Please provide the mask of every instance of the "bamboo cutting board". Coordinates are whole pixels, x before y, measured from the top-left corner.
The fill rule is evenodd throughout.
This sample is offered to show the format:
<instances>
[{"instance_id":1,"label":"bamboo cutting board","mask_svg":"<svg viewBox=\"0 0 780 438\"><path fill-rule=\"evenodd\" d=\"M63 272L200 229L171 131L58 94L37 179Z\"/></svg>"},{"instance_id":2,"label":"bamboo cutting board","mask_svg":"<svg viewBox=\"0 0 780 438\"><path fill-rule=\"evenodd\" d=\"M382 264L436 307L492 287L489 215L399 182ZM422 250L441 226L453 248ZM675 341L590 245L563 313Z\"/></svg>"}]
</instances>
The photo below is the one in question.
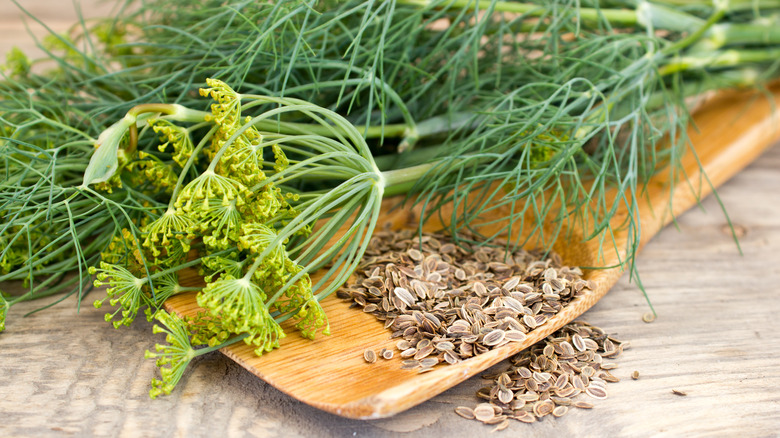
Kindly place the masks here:
<instances>
[{"instance_id":1,"label":"bamboo cutting board","mask_svg":"<svg viewBox=\"0 0 780 438\"><path fill-rule=\"evenodd\" d=\"M312 341L302 338L290 327L286 327L288 335L281 343L281 348L258 358L254 355L251 348L242 344L227 347L221 351L251 372L285 393L315 407L344 417L366 419L390 416L420 403L533 344L580 315L606 294L622 274L622 270L614 268L586 272L586 277L598 286L590 293L577 299L544 325L531 332L523 344L508 345L454 365L441 365L434 371L422 374L400 369L400 358L367 365L362 356L364 349L394 348L395 340L389 339L390 333L372 316L348 307L349 303L332 296L324 300L323 306L328 315L332 334ZM766 95L739 93L724 94L708 102L695 116L695 125L687 133L697 153L685 156L671 196L669 190L671 179L669 172L659 172L638 201L641 215L641 244L645 243L664 226L711 191L710 183L716 187L743 168L780 137L780 117L772 111L780 102L780 88L774 88L770 99ZM595 257L599 252L596 242L580 243L575 239L554 245L566 264L584 266L614 266L623 255L613 252L611 242L603 248L603 259ZM395 227L414 226L415 213L403 210L388 211L397 201L391 199L385 202L385 213L379 223L389 222ZM197 311L194 293L174 297L166 303L169 310L189 315ZM624 227L615 234L619 243L625 241L628 231ZM434 230L440 227L440 223L428 223L424 228ZM623 210L615 218L619 222L627 214ZM706 176L700 171L699 162L703 166Z\"/></svg>"}]
</instances>

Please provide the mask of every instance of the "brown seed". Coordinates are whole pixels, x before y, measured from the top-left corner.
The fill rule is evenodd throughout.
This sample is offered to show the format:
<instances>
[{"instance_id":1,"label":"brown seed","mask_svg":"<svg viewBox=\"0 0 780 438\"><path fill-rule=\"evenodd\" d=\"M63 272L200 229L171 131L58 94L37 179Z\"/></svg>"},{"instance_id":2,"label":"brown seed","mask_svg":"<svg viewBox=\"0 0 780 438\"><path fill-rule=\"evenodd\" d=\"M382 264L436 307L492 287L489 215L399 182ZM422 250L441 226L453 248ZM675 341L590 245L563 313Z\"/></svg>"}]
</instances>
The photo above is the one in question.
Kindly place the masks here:
<instances>
[{"instance_id":1,"label":"brown seed","mask_svg":"<svg viewBox=\"0 0 780 438\"><path fill-rule=\"evenodd\" d=\"M579 334L574 334L572 337L572 343L577 350L581 351L581 352L586 350L586 347L584 342L582 338Z\"/></svg>"},{"instance_id":2,"label":"brown seed","mask_svg":"<svg viewBox=\"0 0 780 438\"><path fill-rule=\"evenodd\" d=\"M509 404L513 399L514 397L514 393L510 390L506 388L503 388L499 390L497 395L499 400L500 401L505 404Z\"/></svg>"},{"instance_id":3,"label":"brown seed","mask_svg":"<svg viewBox=\"0 0 780 438\"><path fill-rule=\"evenodd\" d=\"M537 417L541 417L545 416L549 414L554 410L555 406L553 402L549 400L544 400L546 401L541 401L536 403L533 408L533 412Z\"/></svg>"},{"instance_id":4,"label":"brown seed","mask_svg":"<svg viewBox=\"0 0 780 438\"><path fill-rule=\"evenodd\" d=\"M474 408L473 412L476 420L483 422L487 422L495 417L495 412L492 405L487 403L481 403Z\"/></svg>"},{"instance_id":5,"label":"brown seed","mask_svg":"<svg viewBox=\"0 0 780 438\"><path fill-rule=\"evenodd\" d=\"M365 350L363 356L365 361L369 363L375 363L377 359L376 353L372 350L368 349L369 350Z\"/></svg>"},{"instance_id":6,"label":"brown seed","mask_svg":"<svg viewBox=\"0 0 780 438\"><path fill-rule=\"evenodd\" d=\"M439 363L439 359L435 357L428 357L419 361L422 367L427 368L432 367L438 364Z\"/></svg>"},{"instance_id":7,"label":"brown seed","mask_svg":"<svg viewBox=\"0 0 780 438\"><path fill-rule=\"evenodd\" d=\"M419 250L415 249L411 249L407 251L407 253L411 259L415 261L419 261L423 259L423 255Z\"/></svg>"},{"instance_id":8,"label":"brown seed","mask_svg":"<svg viewBox=\"0 0 780 438\"><path fill-rule=\"evenodd\" d=\"M652 312L646 312L642 317L643 322L648 323L650 323L654 321L656 317L654 313Z\"/></svg>"},{"instance_id":9,"label":"brown seed","mask_svg":"<svg viewBox=\"0 0 780 438\"><path fill-rule=\"evenodd\" d=\"M536 421L536 417L532 414L528 412L524 411L520 411L520 412L516 414L513 418L519 421L526 423L533 423Z\"/></svg>"},{"instance_id":10,"label":"brown seed","mask_svg":"<svg viewBox=\"0 0 780 438\"><path fill-rule=\"evenodd\" d=\"M522 342L526 340L527 336L522 332L518 330L509 330L505 332L505 339L511 342Z\"/></svg>"},{"instance_id":11,"label":"brown seed","mask_svg":"<svg viewBox=\"0 0 780 438\"><path fill-rule=\"evenodd\" d=\"M585 401L575 401L572 406L582 409L592 409L594 405L590 403Z\"/></svg>"},{"instance_id":12,"label":"brown seed","mask_svg":"<svg viewBox=\"0 0 780 438\"><path fill-rule=\"evenodd\" d=\"M502 330L493 330L484 336L482 343L487 346L494 346L500 343L504 340L505 336L505 332Z\"/></svg>"},{"instance_id":13,"label":"brown seed","mask_svg":"<svg viewBox=\"0 0 780 438\"><path fill-rule=\"evenodd\" d=\"M637 371L633 371L631 378L634 380L638 380L639 376L639 372Z\"/></svg>"},{"instance_id":14,"label":"brown seed","mask_svg":"<svg viewBox=\"0 0 780 438\"><path fill-rule=\"evenodd\" d=\"M675 389L673 389L672 392L674 395L683 396L687 396L687 393L683 391Z\"/></svg>"},{"instance_id":15,"label":"brown seed","mask_svg":"<svg viewBox=\"0 0 780 438\"><path fill-rule=\"evenodd\" d=\"M407 369L405 370L413 369L417 368L421 366L419 361L411 359L412 360L406 360L402 361L401 365L401 369Z\"/></svg>"},{"instance_id":16,"label":"brown seed","mask_svg":"<svg viewBox=\"0 0 780 438\"><path fill-rule=\"evenodd\" d=\"M470 407L460 406L455 408L455 413L464 418L471 420L475 419L474 411Z\"/></svg>"},{"instance_id":17,"label":"brown seed","mask_svg":"<svg viewBox=\"0 0 780 438\"><path fill-rule=\"evenodd\" d=\"M394 352L391 350L386 350L382 353L382 357L387 360L392 359L394 355Z\"/></svg>"},{"instance_id":18,"label":"brown seed","mask_svg":"<svg viewBox=\"0 0 780 438\"><path fill-rule=\"evenodd\" d=\"M585 393L590 396L597 399L607 399L607 395L606 390L600 387L591 385L587 389L586 387Z\"/></svg>"},{"instance_id":19,"label":"brown seed","mask_svg":"<svg viewBox=\"0 0 780 438\"><path fill-rule=\"evenodd\" d=\"M413 357L417 353L417 349L415 348L410 348L405 350L400 353L400 357L405 358Z\"/></svg>"},{"instance_id":20,"label":"brown seed","mask_svg":"<svg viewBox=\"0 0 780 438\"><path fill-rule=\"evenodd\" d=\"M395 287L394 292L395 296L402 301L407 305L410 306L415 303L415 299L413 295L406 289L402 287Z\"/></svg>"},{"instance_id":21,"label":"brown seed","mask_svg":"<svg viewBox=\"0 0 780 438\"><path fill-rule=\"evenodd\" d=\"M505 429L509 426L509 422L507 419L503 419L492 431L493 432L500 431Z\"/></svg>"},{"instance_id":22,"label":"brown seed","mask_svg":"<svg viewBox=\"0 0 780 438\"><path fill-rule=\"evenodd\" d=\"M552 411L552 415L555 417L560 417L564 415L568 412L568 407L564 406L558 406Z\"/></svg>"}]
</instances>

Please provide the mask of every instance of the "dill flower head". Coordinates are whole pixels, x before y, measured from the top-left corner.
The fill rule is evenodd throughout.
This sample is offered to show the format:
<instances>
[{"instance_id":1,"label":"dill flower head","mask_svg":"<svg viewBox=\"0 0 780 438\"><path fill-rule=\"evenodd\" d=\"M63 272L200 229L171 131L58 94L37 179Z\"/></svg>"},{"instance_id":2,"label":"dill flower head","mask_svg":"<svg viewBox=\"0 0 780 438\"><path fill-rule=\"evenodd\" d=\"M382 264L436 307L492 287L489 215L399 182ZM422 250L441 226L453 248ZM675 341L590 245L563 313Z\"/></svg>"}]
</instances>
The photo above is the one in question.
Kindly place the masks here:
<instances>
[{"instance_id":1,"label":"dill flower head","mask_svg":"<svg viewBox=\"0 0 780 438\"><path fill-rule=\"evenodd\" d=\"M97 276L94 282L94 287L109 286L106 290L107 297L101 300L96 300L93 305L99 309L105 300L109 300L110 306L119 306L116 312L105 314L105 321L112 321L115 317L122 316L119 320L111 322L116 329L121 325L130 325L142 306L150 304L149 298L143 291L148 282L147 277L139 278L123 267L119 265L101 262L100 268L90 267L89 273Z\"/></svg>"},{"instance_id":2,"label":"dill flower head","mask_svg":"<svg viewBox=\"0 0 780 438\"><path fill-rule=\"evenodd\" d=\"M263 136L255 128L250 126L237 136L231 144L226 146L228 140L220 140L216 141L218 148L227 147L217 166L217 173L231 175L247 187L255 186L267 178L264 171L263 142ZM222 131L227 138L232 137L238 130L238 126L225 128Z\"/></svg>"},{"instance_id":3,"label":"dill flower head","mask_svg":"<svg viewBox=\"0 0 780 438\"><path fill-rule=\"evenodd\" d=\"M214 122L221 127L233 127L240 123L241 117L241 96L224 82L216 79L209 78L205 81L210 88L201 88L199 92L201 96L209 96L217 102L211 106L211 110Z\"/></svg>"},{"instance_id":4,"label":"dill flower head","mask_svg":"<svg viewBox=\"0 0 780 438\"><path fill-rule=\"evenodd\" d=\"M210 209L209 200L216 199L226 205L241 195L251 194L243 185L231 178L217 174L213 170L208 169L184 187L175 202L175 206L182 209L192 216L199 216Z\"/></svg>"},{"instance_id":5,"label":"dill flower head","mask_svg":"<svg viewBox=\"0 0 780 438\"><path fill-rule=\"evenodd\" d=\"M155 156L142 151L138 151L135 158L126 165L123 169L127 175L127 178L133 187L143 188L145 192L150 192L153 194L159 192L172 193L173 189L176 185L178 178L171 165L165 163Z\"/></svg>"},{"instance_id":6,"label":"dill flower head","mask_svg":"<svg viewBox=\"0 0 780 438\"><path fill-rule=\"evenodd\" d=\"M279 346L278 340L285 336L280 326L271 316L265 303L266 295L259 286L252 281L244 277L237 279L228 275L223 275L220 279L208 284L197 296L198 305L206 309L213 318L218 319L222 328L231 333L247 333L246 343L258 347L255 351L258 355L271 350Z\"/></svg>"},{"instance_id":7,"label":"dill flower head","mask_svg":"<svg viewBox=\"0 0 780 438\"><path fill-rule=\"evenodd\" d=\"M168 147L172 147L172 159L181 167L183 167L194 151L194 146L188 130L186 128L176 125L165 119L151 119L147 122L160 137L162 143L158 147L159 152L165 152ZM195 157L196 162L198 157Z\"/></svg>"},{"instance_id":8,"label":"dill flower head","mask_svg":"<svg viewBox=\"0 0 780 438\"><path fill-rule=\"evenodd\" d=\"M167 299L181 292L182 291L182 287L179 282L178 274L174 272L163 275L153 281L153 292L149 297L148 303L149 305L144 312L146 314L147 320L151 322L156 313Z\"/></svg>"},{"instance_id":9,"label":"dill flower head","mask_svg":"<svg viewBox=\"0 0 780 438\"><path fill-rule=\"evenodd\" d=\"M134 273L139 273L144 272L144 260L140 250L141 246L131 231L124 227L120 232L115 235L107 247L101 254L101 261L111 264L122 264L129 270Z\"/></svg>"},{"instance_id":10,"label":"dill flower head","mask_svg":"<svg viewBox=\"0 0 780 438\"><path fill-rule=\"evenodd\" d=\"M240 248L248 249L259 257L263 257L253 274L253 278L266 290L276 292L278 296L272 304L272 308L282 314L294 312L294 318L299 320L296 326L306 338L313 338L318 329L328 324L326 316L319 303L313 295L311 281L308 273L302 272L303 268L290 258L284 246L285 242L278 242L278 236L274 230L262 224L251 223L242 226L242 235L239 242Z\"/></svg>"},{"instance_id":11,"label":"dill flower head","mask_svg":"<svg viewBox=\"0 0 780 438\"><path fill-rule=\"evenodd\" d=\"M160 368L161 379L152 379L152 388L148 394L153 399L162 394L169 395L181 378L187 366L196 355L196 351L192 346L190 339L190 332L185 321L175 314L159 310L153 316L161 325L154 324L153 333L165 333L167 345L156 344L154 351L146 350L145 359L156 359L156 366Z\"/></svg>"},{"instance_id":12,"label":"dill flower head","mask_svg":"<svg viewBox=\"0 0 780 438\"><path fill-rule=\"evenodd\" d=\"M161 252L160 247L165 248L170 255L171 251L169 250L175 241L182 245L184 254L189 250L189 231L194 224L194 221L180 211L169 207L164 214L152 222L143 227L142 232L145 236L142 245L150 250L155 257L159 256Z\"/></svg>"},{"instance_id":13,"label":"dill flower head","mask_svg":"<svg viewBox=\"0 0 780 438\"><path fill-rule=\"evenodd\" d=\"M202 265L199 273L204 276L204 280L208 283L212 282L214 277L224 274L237 278L242 277L244 267L246 263L246 259L239 260L239 256L238 252L233 252L225 256L204 256L202 259Z\"/></svg>"}]
</instances>

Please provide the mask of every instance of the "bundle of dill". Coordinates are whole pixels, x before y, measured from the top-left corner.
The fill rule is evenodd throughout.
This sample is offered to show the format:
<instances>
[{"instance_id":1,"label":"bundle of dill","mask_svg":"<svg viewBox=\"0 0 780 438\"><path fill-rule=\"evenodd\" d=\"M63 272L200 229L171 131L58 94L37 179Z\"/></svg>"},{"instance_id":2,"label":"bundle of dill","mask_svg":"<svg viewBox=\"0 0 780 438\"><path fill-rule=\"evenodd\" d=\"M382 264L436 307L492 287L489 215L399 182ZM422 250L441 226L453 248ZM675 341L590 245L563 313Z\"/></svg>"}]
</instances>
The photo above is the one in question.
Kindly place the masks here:
<instances>
[{"instance_id":1,"label":"bundle of dill","mask_svg":"<svg viewBox=\"0 0 780 438\"><path fill-rule=\"evenodd\" d=\"M47 56L32 61L17 49L8 54L0 87L0 159L3 177L0 186L0 281L23 280L29 289L19 296L0 295L0 331L13 304L56 294L85 296L93 286L107 285L105 301L117 308L105 316L116 327L131 323L140 311L160 322L169 342L148 353L162 368L162 380L153 381L152 396L171 392L191 358L239 340L255 345L257 355L276 347L284 333L278 323L291 317L306 337L328 328L319 301L342 285L358 264L378 219L382 198L403 193L422 205L423 221L454 204L447 230L456 240L464 229L487 245L497 236L519 236L512 243L521 247L529 239L550 245L567 223L577 222L588 239L608 239L618 205L632 212L621 225L631 230L625 263L632 263L639 235L635 203L647 178L663 167L672 173L685 149L690 98L725 87L759 87L780 73L780 1L530 1L448 0L235 2L167 0L121 1L113 18L81 22L65 35L52 34L40 44ZM204 312L187 320L160 310L167 297L193 289ZM203 276L206 287L182 287L178 272L195 267ZM506 228L481 233L484 223L506 223ZM318 269L325 273L314 284L309 275Z\"/></svg>"}]
</instances>

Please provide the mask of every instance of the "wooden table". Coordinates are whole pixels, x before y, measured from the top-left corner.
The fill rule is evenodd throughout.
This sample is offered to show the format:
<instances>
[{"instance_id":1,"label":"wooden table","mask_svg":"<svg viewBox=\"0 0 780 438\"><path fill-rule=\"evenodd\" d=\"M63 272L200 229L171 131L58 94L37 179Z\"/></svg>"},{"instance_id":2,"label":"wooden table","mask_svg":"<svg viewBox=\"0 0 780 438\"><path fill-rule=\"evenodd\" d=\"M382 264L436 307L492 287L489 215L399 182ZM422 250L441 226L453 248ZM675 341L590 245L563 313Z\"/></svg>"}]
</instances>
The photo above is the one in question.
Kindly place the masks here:
<instances>
[{"instance_id":1,"label":"wooden table","mask_svg":"<svg viewBox=\"0 0 780 438\"><path fill-rule=\"evenodd\" d=\"M701 208L682 215L677 228L669 227L644 248L638 261L642 281L660 317L650 325L641 321L642 314L648 310L640 291L624 277L612 291L587 314L585 319L633 344L618 361L620 366L614 373L623 380L608 387L610 398L597 402L593 411L574 411L559 419L547 418L530 426L513 421L504 436L721 436L738 433L742 436L775 436L780 429L780 341L780 197L780 143L718 191L739 234L743 255L739 254L717 203L712 197L705 199ZM153 361L143 359L143 351L159 340L145 320L116 331L103 321L103 313L86 304L77 315L73 299L24 319L21 315L40 306L41 302L25 303L14 308L0 342L0 436L184 436L188 437L249 436L389 436L408 431L411 436L476 436L490 432L490 428L454 415L454 406L477 404L473 393L485 383L476 377L417 407L392 418L372 421L348 420L318 411L277 391L220 354L212 353L195 362L173 395L152 401L148 398L149 380L156 374ZM0 1L0 51L5 52L13 45L31 47L11 1ZM74 20L70 2L22 0L23 4L56 29L63 29ZM634 369L640 372L639 381L628 378ZM672 389L684 391L688 396L673 395ZM89 14L99 14L101 10L84 9Z\"/></svg>"}]
</instances>

